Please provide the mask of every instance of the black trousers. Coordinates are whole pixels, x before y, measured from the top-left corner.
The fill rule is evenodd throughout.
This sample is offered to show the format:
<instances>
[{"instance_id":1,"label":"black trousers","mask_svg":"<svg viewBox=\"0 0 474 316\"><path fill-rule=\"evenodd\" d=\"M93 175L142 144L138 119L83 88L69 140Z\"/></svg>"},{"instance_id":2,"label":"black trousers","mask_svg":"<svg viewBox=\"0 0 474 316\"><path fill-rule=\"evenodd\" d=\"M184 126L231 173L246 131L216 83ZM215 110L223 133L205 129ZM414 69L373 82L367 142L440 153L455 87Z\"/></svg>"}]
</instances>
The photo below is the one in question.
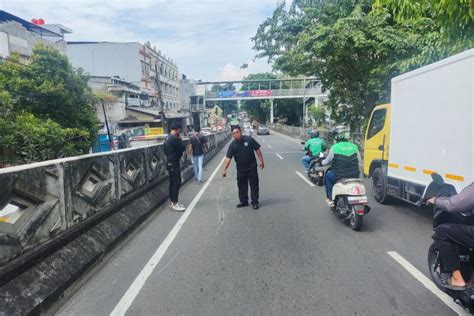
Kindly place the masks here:
<instances>
[{"instance_id":1,"label":"black trousers","mask_svg":"<svg viewBox=\"0 0 474 316\"><path fill-rule=\"evenodd\" d=\"M460 269L459 254L460 256L457 245L468 248L474 248L474 226L459 224L443 224L436 227L437 239L439 242L439 248L444 270L450 272Z\"/></svg>"},{"instance_id":2,"label":"black trousers","mask_svg":"<svg viewBox=\"0 0 474 316\"><path fill-rule=\"evenodd\" d=\"M248 203L248 189L250 184L251 200L252 204L258 203L259 197L259 180L258 176L257 167L255 167L248 170L237 170L237 182L239 195L239 199L241 203Z\"/></svg>"},{"instance_id":3,"label":"black trousers","mask_svg":"<svg viewBox=\"0 0 474 316\"><path fill-rule=\"evenodd\" d=\"M181 184L181 173L180 166L179 164L177 165L173 165L169 170L169 191L170 201L177 204L178 200L179 191Z\"/></svg>"}]
</instances>

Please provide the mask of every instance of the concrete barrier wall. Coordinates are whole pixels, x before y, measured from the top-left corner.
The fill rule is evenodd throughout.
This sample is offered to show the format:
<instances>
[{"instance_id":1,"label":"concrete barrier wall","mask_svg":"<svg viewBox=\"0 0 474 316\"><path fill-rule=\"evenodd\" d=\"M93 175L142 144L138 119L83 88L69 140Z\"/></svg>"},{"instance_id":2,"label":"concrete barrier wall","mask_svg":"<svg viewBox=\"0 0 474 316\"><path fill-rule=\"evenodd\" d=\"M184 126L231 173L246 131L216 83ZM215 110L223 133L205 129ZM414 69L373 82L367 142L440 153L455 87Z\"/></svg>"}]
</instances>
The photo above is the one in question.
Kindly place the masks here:
<instances>
[{"instance_id":1,"label":"concrete barrier wall","mask_svg":"<svg viewBox=\"0 0 474 316\"><path fill-rule=\"evenodd\" d=\"M112 208L117 208L129 200L129 196L151 188L156 188L161 198L165 199L168 195L167 176L163 146L161 144L139 148L120 150L106 153L87 155L8 168L0 169L0 230L0 266L5 265L12 260L65 233L74 227ZM221 132L208 137L210 148L208 159L230 138L229 132ZM183 178L190 178L191 161L186 153L182 159Z\"/></svg>"},{"instance_id":2,"label":"concrete barrier wall","mask_svg":"<svg viewBox=\"0 0 474 316\"><path fill-rule=\"evenodd\" d=\"M67 290L104 256L168 199L168 187L169 181L165 167L163 144L43 162L0 170L0 261L0 315L25 315L51 313L51 309ZM226 131L208 136L210 148L204 159L205 164L222 149L230 138L230 133ZM193 177L193 169L188 156L182 158L182 177L185 182Z\"/></svg>"}]
</instances>

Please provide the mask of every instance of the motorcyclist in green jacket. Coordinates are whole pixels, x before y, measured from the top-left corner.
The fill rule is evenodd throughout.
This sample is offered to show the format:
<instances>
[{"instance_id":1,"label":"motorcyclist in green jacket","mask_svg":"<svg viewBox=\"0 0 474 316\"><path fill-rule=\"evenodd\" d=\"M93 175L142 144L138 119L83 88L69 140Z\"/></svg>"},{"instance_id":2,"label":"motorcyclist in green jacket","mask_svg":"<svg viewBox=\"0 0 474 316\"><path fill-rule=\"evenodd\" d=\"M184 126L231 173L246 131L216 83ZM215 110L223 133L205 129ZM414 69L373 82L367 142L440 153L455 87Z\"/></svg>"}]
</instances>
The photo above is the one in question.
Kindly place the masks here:
<instances>
[{"instance_id":1,"label":"motorcyclist in green jacket","mask_svg":"<svg viewBox=\"0 0 474 316\"><path fill-rule=\"evenodd\" d=\"M319 138L319 132L315 130L313 130L310 134L310 138L306 143L304 149L307 153L304 157L300 158L304 166L306 172L308 172L308 169L312 160L325 150L326 150L326 145L323 139Z\"/></svg>"},{"instance_id":2,"label":"motorcyclist in green jacket","mask_svg":"<svg viewBox=\"0 0 474 316\"><path fill-rule=\"evenodd\" d=\"M326 172L325 179L327 201L328 205L333 206L332 195L332 190L334 185L338 180L346 178L359 178L360 174L359 167L359 162L361 159L357 145L354 144L348 141L343 134L340 134L335 137L336 144L334 144L330 150L329 155L322 161L322 165L325 166L331 163L331 168Z\"/></svg>"}]
</instances>

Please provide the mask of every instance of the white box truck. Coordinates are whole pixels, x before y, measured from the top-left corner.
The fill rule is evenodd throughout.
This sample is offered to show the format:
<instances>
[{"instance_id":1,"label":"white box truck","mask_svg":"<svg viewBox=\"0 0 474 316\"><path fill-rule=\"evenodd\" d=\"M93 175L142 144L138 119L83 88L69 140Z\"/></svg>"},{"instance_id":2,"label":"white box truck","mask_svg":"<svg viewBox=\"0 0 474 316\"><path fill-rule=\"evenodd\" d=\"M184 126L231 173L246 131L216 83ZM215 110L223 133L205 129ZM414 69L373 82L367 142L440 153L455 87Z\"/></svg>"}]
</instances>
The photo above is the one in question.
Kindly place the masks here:
<instances>
[{"instance_id":1,"label":"white box truck","mask_svg":"<svg viewBox=\"0 0 474 316\"><path fill-rule=\"evenodd\" d=\"M474 48L464 52L393 78L391 88L391 104L379 105L373 110L366 133L364 151L364 174L372 179L374 197L378 202L385 203L389 197L395 197L417 205L431 180L431 173L438 173L459 191L474 181Z\"/></svg>"}]
</instances>

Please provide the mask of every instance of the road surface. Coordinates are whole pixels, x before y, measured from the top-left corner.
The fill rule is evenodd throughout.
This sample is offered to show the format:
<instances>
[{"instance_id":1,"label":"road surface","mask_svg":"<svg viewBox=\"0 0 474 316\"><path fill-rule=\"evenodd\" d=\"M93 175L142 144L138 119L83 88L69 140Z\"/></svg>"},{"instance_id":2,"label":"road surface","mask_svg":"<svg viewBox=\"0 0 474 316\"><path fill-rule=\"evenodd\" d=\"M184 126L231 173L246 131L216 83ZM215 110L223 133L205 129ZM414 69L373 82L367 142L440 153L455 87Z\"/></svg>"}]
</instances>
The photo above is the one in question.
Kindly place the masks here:
<instances>
[{"instance_id":1,"label":"road surface","mask_svg":"<svg viewBox=\"0 0 474 316\"><path fill-rule=\"evenodd\" d=\"M250 208L236 209L237 199L236 173L234 162L229 170L227 178L221 178L220 171L214 172L221 163L225 150L206 166L204 173L207 184L188 183L182 190L179 201L186 205L195 204L190 213L174 213L163 207L97 271L91 274L89 280L58 310L57 315L107 315L111 314L148 315L190 314L195 315L262 314L321 315L456 315L455 310L422 284L419 279L428 276L426 257L431 240L432 229L429 209L417 209L404 203L388 206L379 205L370 197L371 211L364 219L362 231L355 232L338 220L329 210L325 203L323 187L310 186L297 172L303 174L301 145L295 140L276 133L268 136L255 136L262 147L267 166L260 173L261 208L257 211ZM411 274L404 265L395 260L388 251L403 258L417 270Z\"/></svg>"}]
</instances>

